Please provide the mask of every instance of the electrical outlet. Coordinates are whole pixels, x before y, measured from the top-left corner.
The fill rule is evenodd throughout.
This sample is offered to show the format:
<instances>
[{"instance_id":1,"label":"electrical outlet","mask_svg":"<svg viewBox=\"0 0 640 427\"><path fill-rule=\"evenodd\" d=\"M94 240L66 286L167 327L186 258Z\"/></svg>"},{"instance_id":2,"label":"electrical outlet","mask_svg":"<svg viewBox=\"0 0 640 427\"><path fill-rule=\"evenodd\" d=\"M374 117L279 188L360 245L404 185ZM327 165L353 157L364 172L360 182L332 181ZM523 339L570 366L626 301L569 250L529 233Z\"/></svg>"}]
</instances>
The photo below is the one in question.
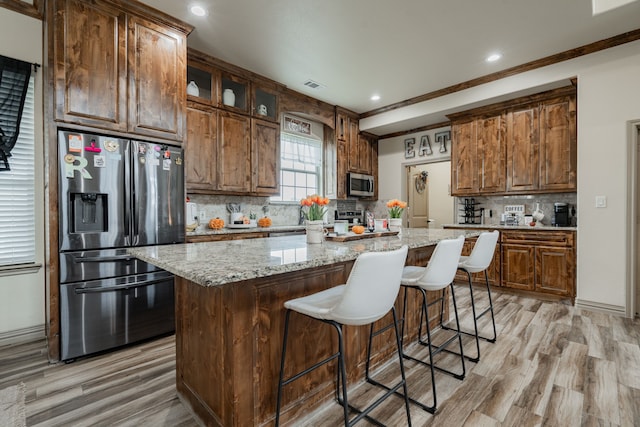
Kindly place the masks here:
<instances>
[{"instance_id":1,"label":"electrical outlet","mask_svg":"<svg viewBox=\"0 0 640 427\"><path fill-rule=\"evenodd\" d=\"M605 208L607 207L607 203L606 196L596 196L595 199L595 207L598 208Z\"/></svg>"}]
</instances>

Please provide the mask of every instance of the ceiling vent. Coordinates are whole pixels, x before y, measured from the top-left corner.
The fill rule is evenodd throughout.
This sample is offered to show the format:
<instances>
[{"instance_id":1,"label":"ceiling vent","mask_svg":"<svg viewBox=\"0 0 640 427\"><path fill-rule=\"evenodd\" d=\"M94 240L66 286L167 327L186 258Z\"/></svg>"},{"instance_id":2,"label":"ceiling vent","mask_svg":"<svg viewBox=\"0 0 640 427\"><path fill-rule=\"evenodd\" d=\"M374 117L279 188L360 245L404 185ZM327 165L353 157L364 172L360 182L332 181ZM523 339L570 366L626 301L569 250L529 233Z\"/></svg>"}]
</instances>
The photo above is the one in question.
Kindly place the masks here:
<instances>
[{"instance_id":1,"label":"ceiling vent","mask_svg":"<svg viewBox=\"0 0 640 427\"><path fill-rule=\"evenodd\" d=\"M304 85L312 89L321 89L325 87L325 86L319 83L312 80L307 80L305 83L304 81Z\"/></svg>"}]
</instances>

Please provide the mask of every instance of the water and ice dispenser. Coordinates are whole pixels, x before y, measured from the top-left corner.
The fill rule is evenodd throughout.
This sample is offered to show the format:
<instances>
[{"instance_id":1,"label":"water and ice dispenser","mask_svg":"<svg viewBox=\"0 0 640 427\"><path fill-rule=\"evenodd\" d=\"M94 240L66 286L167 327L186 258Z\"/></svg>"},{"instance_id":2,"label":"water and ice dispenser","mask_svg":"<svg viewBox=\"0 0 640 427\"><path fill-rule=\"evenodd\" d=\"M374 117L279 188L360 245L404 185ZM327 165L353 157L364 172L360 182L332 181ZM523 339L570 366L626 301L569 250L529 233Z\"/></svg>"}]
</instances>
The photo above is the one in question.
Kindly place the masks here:
<instances>
[{"instance_id":1,"label":"water and ice dispenser","mask_svg":"<svg viewBox=\"0 0 640 427\"><path fill-rule=\"evenodd\" d=\"M70 200L71 226L70 233L103 232L107 231L108 225L108 219L107 214L108 210L108 206L107 194L93 193L70 193Z\"/></svg>"}]
</instances>

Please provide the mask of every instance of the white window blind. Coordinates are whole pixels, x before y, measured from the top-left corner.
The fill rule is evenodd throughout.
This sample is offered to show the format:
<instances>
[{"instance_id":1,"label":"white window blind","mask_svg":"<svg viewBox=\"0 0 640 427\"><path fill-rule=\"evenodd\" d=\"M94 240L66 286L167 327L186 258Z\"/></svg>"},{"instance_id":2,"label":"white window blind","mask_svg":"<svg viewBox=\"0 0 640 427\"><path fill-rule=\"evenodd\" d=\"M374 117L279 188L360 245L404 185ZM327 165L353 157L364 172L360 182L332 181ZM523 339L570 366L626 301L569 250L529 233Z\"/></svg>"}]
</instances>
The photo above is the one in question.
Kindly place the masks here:
<instances>
[{"instance_id":1,"label":"white window blind","mask_svg":"<svg viewBox=\"0 0 640 427\"><path fill-rule=\"evenodd\" d=\"M320 140L281 131L281 164L280 195L272 197L271 201L298 202L310 194L321 194L322 170L322 144Z\"/></svg>"},{"instance_id":2,"label":"white window blind","mask_svg":"<svg viewBox=\"0 0 640 427\"><path fill-rule=\"evenodd\" d=\"M35 247L34 158L35 153L34 148L34 78L31 77L27 94L25 101L18 139L9 157L10 171L0 171L0 266L22 264L35 262Z\"/></svg>"}]
</instances>

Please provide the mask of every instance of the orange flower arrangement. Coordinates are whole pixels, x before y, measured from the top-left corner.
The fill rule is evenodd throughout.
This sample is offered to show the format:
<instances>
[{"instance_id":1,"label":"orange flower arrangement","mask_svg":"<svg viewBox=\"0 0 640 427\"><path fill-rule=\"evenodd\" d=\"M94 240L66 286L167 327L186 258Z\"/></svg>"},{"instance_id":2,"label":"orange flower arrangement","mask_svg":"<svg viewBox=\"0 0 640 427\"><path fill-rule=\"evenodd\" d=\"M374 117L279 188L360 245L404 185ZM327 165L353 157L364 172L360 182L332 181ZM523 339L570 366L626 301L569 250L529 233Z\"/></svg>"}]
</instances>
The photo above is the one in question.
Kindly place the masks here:
<instances>
[{"instance_id":1,"label":"orange flower arrangement","mask_svg":"<svg viewBox=\"0 0 640 427\"><path fill-rule=\"evenodd\" d=\"M306 198L301 200L299 205L308 207L308 211L303 211L304 218L310 221L322 220L326 210L325 206L329 203L329 198L324 198L316 194L308 196Z\"/></svg>"},{"instance_id":2,"label":"orange flower arrangement","mask_svg":"<svg viewBox=\"0 0 640 427\"><path fill-rule=\"evenodd\" d=\"M396 199L393 199L388 202L387 201L387 206L389 209L389 214L390 218L400 218L402 214L404 209L407 207L407 203Z\"/></svg>"}]
</instances>

